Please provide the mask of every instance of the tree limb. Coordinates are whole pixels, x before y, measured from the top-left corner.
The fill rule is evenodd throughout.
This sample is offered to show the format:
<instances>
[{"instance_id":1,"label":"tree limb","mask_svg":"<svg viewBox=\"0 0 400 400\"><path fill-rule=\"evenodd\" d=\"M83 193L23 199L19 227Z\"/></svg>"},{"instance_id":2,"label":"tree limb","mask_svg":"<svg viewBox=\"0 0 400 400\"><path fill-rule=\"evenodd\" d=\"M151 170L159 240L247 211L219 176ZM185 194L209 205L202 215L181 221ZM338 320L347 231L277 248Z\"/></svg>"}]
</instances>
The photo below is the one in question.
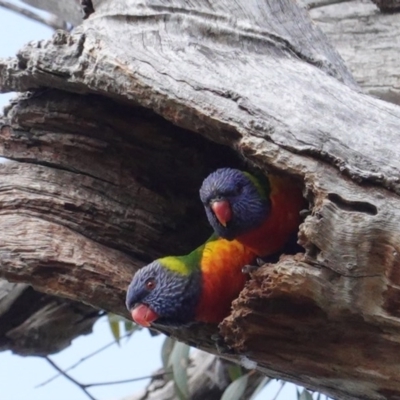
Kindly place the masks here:
<instances>
[{"instance_id":1,"label":"tree limb","mask_svg":"<svg viewBox=\"0 0 400 400\"><path fill-rule=\"evenodd\" d=\"M69 23L73 26L79 25L83 20L83 15L80 4L80 0L69 0L65 1L51 0L20 0L23 2L37 8L48 12Z\"/></svg>"},{"instance_id":2,"label":"tree limb","mask_svg":"<svg viewBox=\"0 0 400 400\"><path fill-rule=\"evenodd\" d=\"M400 33L400 14L385 14L377 12L376 6L369 0L350 0L342 4L334 4L327 6L324 1L315 2L316 7L310 10L310 16L324 32L343 58L359 84L366 92L385 100L400 105L400 78L398 72L398 66L400 62L400 54L398 50ZM310 2L304 0L303 4L307 6Z\"/></svg>"},{"instance_id":3,"label":"tree limb","mask_svg":"<svg viewBox=\"0 0 400 400\"><path fill-rule=\"evenodd\" d=\"M87 391L86 387L72 377L55 364L48 356L44 357L47 362L63 376L72 383L83 391L86 395L88 397L92 400L97 400Z\"/></svg>"},{"instance_id":4,"label":"tree limb","mask_svg":"<svg viewBox=\"0 0 400 400\"><path fill-rule=\"evenodd\" d=\"M305 1L303 2L307 8L309 10L321 7L331 6L329 5L344 3L352 0L319 0L317 1Z\"/></svg>"},{"instance_id":5,"label":"tree limb","mask_svg":"<svg viewBox=\"0 0 400 400\"><path fill-rule=\"evenodd\" d=\"M43 24L53 29L66 29L67 27L66 22L54 16L52 16L45 18L34 12L26 8L21 7L13 3L4 0L0 0L0 7L2 7L9 10L26 17L35 21Z\"/></svg>"},{"instance_id":6,"label":"tree limb","mask_svg":"<svg viewBox=\"0 0 400 400\"><path fill-rule=\"evenodd\" d=\"M88 334L99 315L98 311L85 305L65 299L62 299L36 292L26 284L20 284L10 283L4 280L0 280L0 350L11 350L16 353L24 355L45 355L59 351L70 345L72 340L79 335Z\"/></svg>"},{"instance_id":7,"label":"tree limb","mask_svg":"<svg viewBox=\"0 0 400 400\"><path fill-rule=\"evenodd\" d=\"M226 359L252 366L269 376L281 377L340 398L383 399L400 395L397 355L400 349L398 302L399 292L400 204L398 127L400 120L400 108L362 94L338 55L295 2L270 0L242 2L225 1L193 3L182 0L141 2L114 0L96 5L96 12L71 35L58 32L51 41L25 47L14 59L0 62L0 83L3 90L34 91L33 97L21 99L7 110L8 126L1 131L1 154L18 161L2 167L0 201L2 234L0 242L1 276L17 282L28 282L43 291L81 301L120 314L125 314L123 298L133 271L152 258L172 252L178 254L201 242L209 233L197 194L200 181L219 164L241 166L240 153L251 165L292 175L302 181L312 211L300 228L299 239L307 254L282 258L278 264L265 266L255 273L220 328L225 340L237 353L223 355ZM216 350L210 337L216 326L197 325L180 330L158 328L214 354Z\"/></svg>"}]
</instances>

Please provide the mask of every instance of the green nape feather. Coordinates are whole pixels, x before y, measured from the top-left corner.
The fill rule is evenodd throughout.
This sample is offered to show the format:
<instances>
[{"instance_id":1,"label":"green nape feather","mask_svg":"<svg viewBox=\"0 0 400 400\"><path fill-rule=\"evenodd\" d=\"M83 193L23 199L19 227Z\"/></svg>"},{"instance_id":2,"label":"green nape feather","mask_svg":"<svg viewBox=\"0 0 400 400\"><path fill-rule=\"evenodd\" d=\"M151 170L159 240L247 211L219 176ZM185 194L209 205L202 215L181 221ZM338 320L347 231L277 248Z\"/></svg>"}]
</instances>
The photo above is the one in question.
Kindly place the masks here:
<instances>
[{"instance_id":1,"label":"green nape feather","mask_svg":"<svg viewBox=\"0 0 400 400\"><path fill-rule=\"evenodd\" d=\"M218 236L214 233L206 242L188 254L183 256L169 256L159 259L160 264L169 270L178 273L182 275L188 275L195 271L200 269L202 265L200 265L204 249L207 243L213 241L218 240Z\"/></svg>"},{"instance_id":2,"label":"green nape feather","mask_svg":"<svg viewBox=\"0 0 400 400\"><path fill-rule=\"evenodd\" d=\"M242 172L254 185L256 187L259 194L262 199L268 199L270 194L270 183L267 177L261 174L262 173L253 174L247 173L249 172L242 171Z\"/></svg>"}]
</instances>

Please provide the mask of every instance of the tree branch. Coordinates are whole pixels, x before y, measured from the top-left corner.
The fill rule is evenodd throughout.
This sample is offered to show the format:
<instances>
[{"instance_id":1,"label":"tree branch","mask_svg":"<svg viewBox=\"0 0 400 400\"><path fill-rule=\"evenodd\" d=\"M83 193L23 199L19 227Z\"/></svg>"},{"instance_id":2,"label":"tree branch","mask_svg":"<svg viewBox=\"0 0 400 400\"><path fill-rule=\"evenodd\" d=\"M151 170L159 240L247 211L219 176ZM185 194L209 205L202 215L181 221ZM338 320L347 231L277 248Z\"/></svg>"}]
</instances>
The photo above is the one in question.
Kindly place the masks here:
<instances>
[{"instance_id":1,"label":"tree branch","mask_svg":"<svg viewBox=\"0 0 400 400\"><path fill-rule=\"evenodd\" d=\"M309 10L322 7L330 6L330 5L343 3L351 1L352 0L319 0L317 1L305 1L303 2L307 8Z\"/></svg>"},{"instance_id":2,"label":"tree branch","mask_svg":"<svg viewBox=\"0 0 400 400\"><path fill-rule=\"evenodd\" d=\"M0 280L0 350L11 350L15 353L25 355L47 355L61 350L67 347L75 337L89 333L93 324L99 316L99 312L88 306L66 299L62 299L36 292L29 285L10 283L4 280Z\"/></svg>"},{"instance_id":3,"label":"tree branch","mask_svg":"<svg viewBox=\"0 0 400 400\"><path fill-rule=\"evenodd\" d=\"M107 344L92 352L78 360L78 361L67 368L63 371L67 372L75 368L81 364L85 361L98 354L105 350L113 345L116 345L117 343L114 338L114 340ZM34 387L37 388L44 386L63 374L59 373L46 380L39 384ZM126 334L121 337L122 340L125 337L129 336L129 334Z\"/></svg>"},{"instance_id":4,"label":"tree branch","mask_svg":"<svg viewBox=\"0 0 400 400\"><path fill-rule=\"evenodd\" d=\"M73 378L68 374L56 365L49 357L46 356L44 357L47 362L63 376L68 380L78 387L92 400L96 400L86 389L85 385L83 385L79 382Z\"/></svg>"},{"instance_id":5,"label":"tree branch","mask_svg":"<svg viewBox=\"0 0 400 400\"><path fill-rule=\"evenodd\" d=\"M34 12L30 10L9 2L5 0L0 0L0 7L2 7L9 10L26 17L40 23L45 25L55 30L59 29L63 29L63 30L67 29L67 25L65 21L63 21L55 16L51 16L47 18L45 18Z\"/></svg>"},{"instance_id":6,"label":"tree branch","mask_svg":"<svg viewBox=\"0 0 400 400\"><path fill-rule=\"evenodd\" d=\"M279 388L277 392L273 398L272 400L277 400L278 397L286 383L287 382L282 381Z\"/></svg>"},{"instance_id":7,"label":"tree branch","mask_svg":"<svg viewBox=\"0 0 400 400\"><path fill-rule=\"evenodd\" d=\"M72 35L60 33L42 46L26 46L15 59L0 61L0 82L2 90L35 91L33 97L21 99L7 110L8 125L1 130L0 150L2 154L17 161L1 167L0 194L0 274L11 281L31 283L40 290L81 301L125 316L124 293L134 271L154 257L171 253L180 254L202 242L209 232L197 194L202 179L219 165L243 166L239 153L252 165L290 175L302 181L311 212L299 229L299 241L306 251L305 255L282 257L278 264L264 266L254 273L219 330L234 352L222 356L273 377L283 378L343 399L358 398L376 400L400 395L397 355L400 350L399 279L400 229L400 148L398 142L400 108L362 94L338 55L295 1L259 0L233 4L234 0L195 3L178 0L171 2L102 1L96 8L96 18L89 18ZM198 324L184 329L157 327L186 342L216 353L211 337L218 327Z\"/></svg>"},{"instance_id":8,"label":"tree branch","mask_svg":"<svg viewBox=\"0 0 400 400\"><path fill-rule=\"evenodd\" d=\"M94 383L84 384L83 387L87 388L97 386L101 386L112 385L121 384L139 381L149 379L157 379L164 378L166 374L167 375L169 375L173 373L171 372L161 372L163 373L159 373L147 376L140 377L134 378L115 381L113 381Z\"/></svg>"},{"instance_id":9,"label":"tree branch","mask_svg":"<svg viewBox=\"0 0 400 400\"><path fill-rule=\"evenodd\" d=\"M400 36L400 14L377 13L376 7L371 1L351 0L344 4L333 4L328 7L318 7L310 10L311 17L324 32L343 58L359 84L366 92L390 102L400 105L400 78L398 72L398 66L400 62L400 54L396 40L392 39ZM315 5L324 4L324 1L317 1ZM303 2L307 7L307 1Z\"/></svg>"},{"instance_id":10,"label":"tree branch","mask_svg":"<svg viewBox=\"0 0 400 400\"><path fill-rule=\"evenodd\" d=\"M79 0L67 1L40 0L39 0L21 0L21 1L34 7L45 11L56 16L60 19L67 22L75 27L81 23L83 19L83 15L81 5Z\"/></svg>"}]
</instances>

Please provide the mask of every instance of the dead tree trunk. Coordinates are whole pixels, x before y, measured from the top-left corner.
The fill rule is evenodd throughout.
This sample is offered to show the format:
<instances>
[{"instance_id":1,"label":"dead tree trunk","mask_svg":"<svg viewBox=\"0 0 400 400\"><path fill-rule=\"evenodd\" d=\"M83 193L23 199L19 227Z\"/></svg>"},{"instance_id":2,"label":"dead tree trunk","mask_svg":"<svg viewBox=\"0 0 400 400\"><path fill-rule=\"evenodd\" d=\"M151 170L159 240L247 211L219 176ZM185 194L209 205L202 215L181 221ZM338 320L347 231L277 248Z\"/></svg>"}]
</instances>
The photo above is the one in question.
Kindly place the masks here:
<instances>
[{"instance_id":1,"label":"dead tree trunk","mask_svg":"<svg viewBox=\"0 0 400 400\"><path fill-rule=\"evenodd\" d=\"M32 284L38 290L124 315L123 294L134 270L159 255L186 251L203 240L209 232L197 194L202 179L212 170L222 165L243 166L245 161L264 170L273 169L302 180L312 213L300 227L299 238L306 251L305 256L285 257L276 265L267 265L255 273L221 327L221 333L238 354L225 356L234 361L251 360L258 371L299 383L338 398L386 399L400 397L398 354L400 347L399 291L400 217L399 142L400 108L363 94L324 35L292 0L269 0L194 2L182 0L150 1L107 0L95 3L96 12L71 34L58 32L50 42L33 43L22 50L15 59L0 61L0 84L3 91L31 91L9 107L0 138L0 153L14 161L0 168L0 275L9 281ZM210 337L217 327L203 325L172 333L180 339L211 352L216 352Z\"/></svg>"}]
</instances>

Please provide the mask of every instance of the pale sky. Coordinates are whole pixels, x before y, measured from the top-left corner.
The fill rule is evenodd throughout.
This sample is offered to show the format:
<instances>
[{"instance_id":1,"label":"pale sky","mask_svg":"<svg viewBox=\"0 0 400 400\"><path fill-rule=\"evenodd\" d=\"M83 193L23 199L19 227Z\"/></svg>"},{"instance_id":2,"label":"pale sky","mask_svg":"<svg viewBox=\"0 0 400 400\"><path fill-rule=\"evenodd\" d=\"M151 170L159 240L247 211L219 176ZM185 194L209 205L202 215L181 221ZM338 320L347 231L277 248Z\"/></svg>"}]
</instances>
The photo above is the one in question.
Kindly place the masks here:
<instances>
[{"instance_id":1,"label":"pale sky","mask_svg":"<svg viewBox=\"0 0 400 400\"><path fill-rule=\"evenodd\" d=\"M161 366L160 350L164 336L151 337L146 329L136 333L128 341L124 340L120 347L116 344L105 351L82 364L70 373L74 378L83 383L98 382L127 379L149 375ZM0 353L0 391L2 400L85 400L89 399L82 391L61 376L44 387L34 387L55 374L54 369L43 359L36 357L22 357L14 355L8 351ZM37 40L49 38L52 34L52 30L40 24L19 16L0 7L0 58L13 56L24 44L31 40ZM103 318L95 324L94 333L76 339L69 348L51 357L54 362L65 369L86 355L112 341L112 337L107 320ZM90 389L90 393L98 400L116 400L141 390L148 381L141 381L122 385L105 386ZM281 384L275 381L259 394L256 400L272 400ZM279 396L277 400L292 400L296 399L295 385L287 384ZM0 110L13 95L7 94L0 94Z\"/></svg>"}]
</instances>

